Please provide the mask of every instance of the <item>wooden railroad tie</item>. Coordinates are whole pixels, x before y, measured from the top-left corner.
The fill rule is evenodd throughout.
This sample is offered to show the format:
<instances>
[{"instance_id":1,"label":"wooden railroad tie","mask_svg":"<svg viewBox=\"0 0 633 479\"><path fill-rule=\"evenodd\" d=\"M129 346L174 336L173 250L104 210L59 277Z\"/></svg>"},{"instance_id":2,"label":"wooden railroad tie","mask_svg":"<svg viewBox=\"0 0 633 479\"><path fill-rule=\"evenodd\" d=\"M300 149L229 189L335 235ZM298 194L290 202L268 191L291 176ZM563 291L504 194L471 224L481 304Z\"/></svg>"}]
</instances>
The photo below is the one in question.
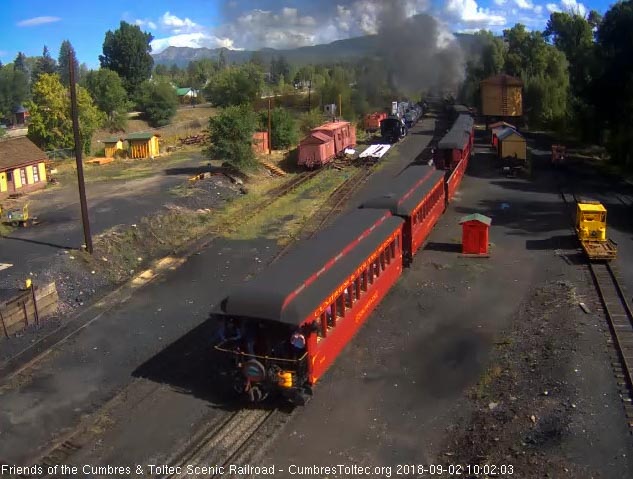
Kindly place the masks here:
<instances>
[{"instance_id":1,"label":"wooden railroad tie","mask_svg":"<svg viewBox=\"0 0 633 479\"><path fill-rule=\"evenodd\" d=\"M260 163L266 168L274 174L281 177L286 176L286 172L284 171L280 168L275 165L264 160L260 160Z\"/></svg>"}]
</instances>

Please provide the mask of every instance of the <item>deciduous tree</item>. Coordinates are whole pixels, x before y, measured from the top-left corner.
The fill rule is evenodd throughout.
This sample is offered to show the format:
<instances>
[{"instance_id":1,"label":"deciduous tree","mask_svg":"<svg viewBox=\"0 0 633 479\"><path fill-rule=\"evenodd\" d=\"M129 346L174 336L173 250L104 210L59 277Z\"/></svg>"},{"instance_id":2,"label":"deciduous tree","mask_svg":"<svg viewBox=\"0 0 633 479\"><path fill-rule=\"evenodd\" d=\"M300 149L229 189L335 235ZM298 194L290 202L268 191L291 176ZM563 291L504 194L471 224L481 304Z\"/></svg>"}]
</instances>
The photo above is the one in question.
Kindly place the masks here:
<instances>
[{"instance_id":1,"label":"deciduous tree","mask_svg":"<svg viewBox=\"0 0 633 479\"><path fill-rule=\"evenodd\" d=\"M271 140L272 148L277 150L289 148L297 143L298 139L298 130L296 122L288 110L278 107L271 110ZM268 124L268 112L263 110L260 114L260 128L266 131Z\"/></svg>"},{"instance_id":2,"label":"deciduous tree","mask_svg":"<svg viewBox=\"0 0 633 479\"><path fill-rule=\"evenodd\" d=\"M146 118L151 126L158 127L167 125L176 113L178 102L178 98L175 90L167 81L153 82L143 82L140 88L140 106Z\"/></svg>"},{"instance_id":3,"label":"deciduous tree","mask_svg":"<svg viewBox=\"0 0 633 479\"><path fill-rule=\"evenodd\" d=\"M114 71L104 68L94 71L90 71L87 75L85 81L86 88L90 93L96 104L101 111L106 114L109 128L116 130L123 129L125 125L125 113L128 107L127 94L120 77Z\"/></svg>"},{"instance_id":4,"label":"deciduous tree","mask_svg":"<svg viewBox=\"0 0 633 479\"><path fill-rule=\"evenodd\" d=\"M214 104L221 107L251 103L259 96L263 86L263 72L253 64L248 63L240 66L231 66L220 72L206 88L205 91L208 100Z\"/></svg>"},{"instance_id":5,"label":"deciduous tree","mask_svg":"<svg viewBox=\"0 0 633 479\"><path fill-rule=\"evenodd\" d=\"M33 100L26 103L30 116L28 137L43 149L72 148L74 143L70 105L70 93L62 84L57 74L42 74L32 88ZM84 88L77 86L77 98L80 133L84 151L88 154L93 133L100 127L105 117L94 104L90 95Z\"/></svg>"}]
</instances>

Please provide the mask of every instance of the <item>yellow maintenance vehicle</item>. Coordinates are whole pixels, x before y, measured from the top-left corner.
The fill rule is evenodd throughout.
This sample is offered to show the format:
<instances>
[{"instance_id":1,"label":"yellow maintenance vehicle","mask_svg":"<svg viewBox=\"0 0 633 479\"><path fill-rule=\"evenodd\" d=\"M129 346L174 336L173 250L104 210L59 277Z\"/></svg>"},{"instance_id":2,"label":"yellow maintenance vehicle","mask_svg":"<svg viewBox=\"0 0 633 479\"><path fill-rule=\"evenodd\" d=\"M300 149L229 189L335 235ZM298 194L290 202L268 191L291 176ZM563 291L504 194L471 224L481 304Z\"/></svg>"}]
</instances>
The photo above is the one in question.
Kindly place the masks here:
<instances>
[{"instance_id":1,"label":"yellow maintenance vehicle","mask_svg":"<svg viewBox=\"0 0 633 479\"><path fill-rule=\"evenodd\" d=\"M20 226L25 227L29 226L33 224L35 218L31 217L29 213L29 203L25 203L22 207L11 209L5 209L0 204L0 223L2 223L14 226Z\"/></svg>"},{"instance_id":2,"label":"yellow maintenance vehicle","mask_svg":"<svg viewBox=\"0 0 633 479\"><path fill-rule=\"evenodd\" d=\"M606 237L606 224L607 210L600 202L594 201L582 200L577 202L576 223L576 231L584 251L590 261L595 260L604 260L609 261L616 258L617 254L617 249L614 243Z\"/></svg>"}]
</instances>

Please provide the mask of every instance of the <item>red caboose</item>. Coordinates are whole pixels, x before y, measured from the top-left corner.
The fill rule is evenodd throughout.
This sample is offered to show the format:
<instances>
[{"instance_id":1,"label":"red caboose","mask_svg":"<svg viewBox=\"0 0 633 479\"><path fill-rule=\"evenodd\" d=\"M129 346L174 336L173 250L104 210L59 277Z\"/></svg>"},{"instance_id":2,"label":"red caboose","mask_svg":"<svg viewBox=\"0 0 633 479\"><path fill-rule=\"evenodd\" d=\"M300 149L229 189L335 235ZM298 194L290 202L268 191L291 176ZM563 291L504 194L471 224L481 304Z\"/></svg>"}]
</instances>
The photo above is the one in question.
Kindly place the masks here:
<instances>
[{"instance_id":1,"label":"red caboose","mask_svg":"<svg viewBox=\"0 0 633 479\"><path fill-rule=\"evenodd\" d=\"M365 116L364 121L364 129L369 132L374 132L380 130L380 123L382 120L387 118L387 114L383 112L374 112Z\"/></svg>"},{"instance_id":2,"label":"red caboose","mask_svg":"<svg viewBox=\"0 0 633 479\"><path fill-rule=\"evenodd\" d=\"M338 155L342 153L346 148L350 148L356 146L356 135L355 126L348 122L344 121L335 121L320 126L312 130L309 136L300 142L299 147L299 155L298 164L310 168L322 166L333 160ZM329 145L326 138L330 139L331 145Z\"/></svg>"}]
</instances>

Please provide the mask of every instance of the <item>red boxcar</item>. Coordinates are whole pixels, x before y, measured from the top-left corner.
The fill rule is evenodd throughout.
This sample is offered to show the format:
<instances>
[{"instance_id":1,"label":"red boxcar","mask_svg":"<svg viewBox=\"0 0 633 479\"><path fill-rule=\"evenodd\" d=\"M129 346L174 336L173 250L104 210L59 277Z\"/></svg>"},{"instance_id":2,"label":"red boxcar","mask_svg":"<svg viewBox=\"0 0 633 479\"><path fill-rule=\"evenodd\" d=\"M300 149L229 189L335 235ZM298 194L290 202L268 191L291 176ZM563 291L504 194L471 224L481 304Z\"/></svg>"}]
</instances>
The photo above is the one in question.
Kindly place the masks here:
<instances>
[{"instance_id":1,"label":"red boxcar","mask_svg":"<svg viewBox=\"0 0 633 479\"><path fill-rule=\"evenodd\" d=\"M429 166L416 166L405 169L390 185L382 195L363 203L362 208L388 209L394 215L401 217L405 220L403 231L403 251L406 258L410 261L422 245L445 209L445 192L444 181L445 173Z\"/></svg>"},{"instance_id":2,"label":"red boxcar","mask_svg":"<svg viewBox=\"0 0 633 479\"><path fill-rule=\"evenodd\" d=\"M340 218L330 227L318 233L314 238L302 243L251 280L238 288L222 301L222 314L218 315L235 329L243 332L219 344L216 349L228 354L235 360L235 389L250 395L251 400L263 400L271 391L278 391L291 400L301 403L312 387L324 373L402 273L402 219L391 215L389 211L368 209L354 211Z\"/></svg>"},{"instance_id":3,"label":"red boxcar","mask_svg":"<svg viewBox=\"0 0 633 479\"><path fill-rule=\"evenodd\" d=\"M323 159L329 159L336 156L335 145L333 139L329 136L321 132L315 131L303 139L299 145L299 156L298 165L310 168L324 164Z\"/></svg>"},{"instance_id":4,"label":"red boxcar","mask_svg":"<svg viewBox=\"0 0 633 479\"><path fill-rule=\"evenodd\" d=\"M380 130L380 123L382 120L387 118L387 113L382 112L374 112L365 116L364 121L364 129L369 132L374 132Z\"/></svg>"},{"instance_id":5,"label":"red boxcar","mask_svg":"<svg viewBox=\"0 0 633 479\"><path fill-rule=\"evenodd\" d=\"M341 154L346 148L350 148L356 146L356 135L355 126L348 122L344 121L337 121L324 124L317 128L313 129L308 137L301 141L298 148L299 152L298 164L301 166L305 165L310 168L324 165L333 160L335 156ZM334 145L321 148L313 148L316 141L326 144L324 137L329 137ZM314 138L317 133L320 134L317 141Z\"/></svg>"}]
</instances>

